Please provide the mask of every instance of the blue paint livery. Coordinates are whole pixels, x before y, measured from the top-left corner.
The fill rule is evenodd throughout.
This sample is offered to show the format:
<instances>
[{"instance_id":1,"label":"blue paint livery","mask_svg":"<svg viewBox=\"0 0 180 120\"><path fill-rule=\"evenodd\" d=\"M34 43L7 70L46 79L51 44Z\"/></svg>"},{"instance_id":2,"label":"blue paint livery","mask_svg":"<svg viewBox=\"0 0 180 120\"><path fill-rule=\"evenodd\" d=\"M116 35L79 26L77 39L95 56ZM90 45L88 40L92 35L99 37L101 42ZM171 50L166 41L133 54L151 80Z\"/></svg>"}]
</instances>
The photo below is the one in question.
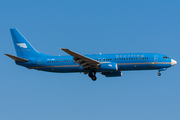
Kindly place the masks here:
<instances>
[{"instance_id":1,"label":"blue paint livery","mask_svg":"<svg viewBox=\"0 0 180 120\"><path fill-rule=\"evenodd\" d=\"M154 53L128 53L124 54L120 53L114 54L104 54L86 55L82 55L72 51L68 49L61 49L71 55L69 56L53 56L41 53L35 50L35 49L25 38L17 29L10 29L17 56L18 57L7 54L4 54L11 58L15 60L16 64L26 67L30 69L34 69L39 70L51 72L65 73L74 72L83 72L89 74L89 77L93 78L92 79L92 80L96 80L96 72L100 72L101 73L107 77L113 77L120 76L122 75L122 71L135 70L159 70L158 76L159 75L160 77L160 71L163 71L177 63L175 60L171 59L165 55Z\"/></svg>"}]
</instances>

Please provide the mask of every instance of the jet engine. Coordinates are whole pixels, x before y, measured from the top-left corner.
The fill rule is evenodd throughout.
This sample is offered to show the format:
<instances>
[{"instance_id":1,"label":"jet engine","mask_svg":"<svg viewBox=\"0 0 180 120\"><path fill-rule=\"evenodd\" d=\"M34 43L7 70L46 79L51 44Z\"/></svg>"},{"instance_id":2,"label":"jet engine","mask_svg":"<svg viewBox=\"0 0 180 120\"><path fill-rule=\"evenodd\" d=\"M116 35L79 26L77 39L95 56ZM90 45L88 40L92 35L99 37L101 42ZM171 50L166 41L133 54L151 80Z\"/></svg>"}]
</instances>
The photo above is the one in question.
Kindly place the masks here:
<instances>
[{"instance_id":1,"label":"jet engine","mask_svg":"<svg viewBox=\"0 0 180 120\"><path fill-rule=\"evenodd\" d=\"M111 72L103 72L101 73L107 77L117 77L122 76L122 71L115 71Z\"/></svg>"},{"instance_id":2,"label":"jet engine","mask_svg":"<svg viewBox=\"0 0 180 120\"><path fill-rule=\"evenodd\" d=\"M101 71L106 72L110 72L119 70L118 69L118 67L116 63L104 63L100 64L100 67Z\"/></svg>"}]
</instances>

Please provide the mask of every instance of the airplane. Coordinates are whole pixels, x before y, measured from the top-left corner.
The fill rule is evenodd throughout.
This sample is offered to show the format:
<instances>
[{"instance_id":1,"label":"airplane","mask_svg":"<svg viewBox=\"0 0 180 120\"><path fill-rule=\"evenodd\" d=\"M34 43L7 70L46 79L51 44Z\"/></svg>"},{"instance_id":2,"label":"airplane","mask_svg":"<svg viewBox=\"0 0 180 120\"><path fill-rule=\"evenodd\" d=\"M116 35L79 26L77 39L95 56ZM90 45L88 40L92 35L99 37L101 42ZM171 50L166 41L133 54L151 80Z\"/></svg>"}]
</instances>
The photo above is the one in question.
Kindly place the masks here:
<instances>
[{"instance_id":1,"label":"airplane","mask_svg":"<svg viewBox=\"0 0 180 120\"><path fill-rule=\"evenodd\" d=\"M158 70L158 76L162 76L161 75L160 71L163 71L172 66L176 65L177 61L166 56L166 55L154 53L129 53L107 54L101 54L87 55L83 55L73 51L66 48L60 48L65 52L70 55L68 56L54 56L41 53L36 50L26 39L16 28L15 28L10 29L10 30L17 56L12 55L8 54L4 54L14 60L17 65L23 66L29 69L33 69L43 71L51 72L64 73L81 72L88 75L93 81L96 81L97 77L96 78L96 73L101 73L101 74L106 76L107 77L118 77L122 76L122 71L139 70Z\"/></svg>"}]
</instances>

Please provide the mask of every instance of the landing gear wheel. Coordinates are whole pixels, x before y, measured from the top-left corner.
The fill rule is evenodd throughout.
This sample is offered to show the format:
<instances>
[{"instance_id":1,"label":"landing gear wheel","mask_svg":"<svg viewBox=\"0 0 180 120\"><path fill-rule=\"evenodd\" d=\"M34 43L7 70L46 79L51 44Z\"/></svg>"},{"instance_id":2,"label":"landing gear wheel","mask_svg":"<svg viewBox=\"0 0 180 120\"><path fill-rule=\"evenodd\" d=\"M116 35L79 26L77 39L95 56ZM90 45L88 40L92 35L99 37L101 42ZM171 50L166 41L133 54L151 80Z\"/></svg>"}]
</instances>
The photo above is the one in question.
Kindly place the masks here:
<instances>
[{"instance_id":1,"label":"landing gear wheel","mask_svg":"<svg viewBox=\"0 0 180 120\"><path fill-rule=\"evenodd\" d=\"M159 71L158 76L161 76L161 73Z\"/></svg>"},{"instance_id":2,"label":"landing gear wheel","mask_svg":"<svg viewBox=\"0 0 180 120\"><path fill-rule=\"evenodd\" d=\"M97 77L96 76L92 76L94 77L91 77L93 81L96 81Z\"/></svg>"},{"instance_id":3,"label":"landing gear wheel","mask_svg":"<svg viewBox=\"0 0 180 120\"><path fill-rule=\"evenodd\" d=\"M88 75L93 81L96 81L97 77L96 76L96 72L93 70L91 70Z\"/></svg>"},{"instance_id":4,"label":"landing gear wheel","mask_svg":"<svg viewBox=\"0 0 180 120\"><path fill-rule=\"evenodd\" d=\"M91 78L93 77L93 73L91 72L87 75Z\"/></svg>"}]
</instances>

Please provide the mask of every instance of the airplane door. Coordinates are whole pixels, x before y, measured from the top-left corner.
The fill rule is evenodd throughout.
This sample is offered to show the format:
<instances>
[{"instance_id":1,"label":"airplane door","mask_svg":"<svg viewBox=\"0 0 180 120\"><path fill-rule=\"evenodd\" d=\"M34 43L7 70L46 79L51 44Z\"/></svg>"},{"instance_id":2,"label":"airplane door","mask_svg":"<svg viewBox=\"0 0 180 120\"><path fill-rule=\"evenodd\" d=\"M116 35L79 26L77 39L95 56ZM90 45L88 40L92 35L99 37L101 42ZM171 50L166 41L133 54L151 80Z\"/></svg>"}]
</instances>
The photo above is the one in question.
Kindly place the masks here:
<instances>
[{"instance_id":1,"label":"airplane door","mask_svg":"<svg viewBox=\"0 0 180 120\"><path fill-rule=\"evenodd\" d=\"M154 62L158 62L158 55L154 55Z\"/></svg>"},{"instance_id":2,"label":"airplane door","mask_svg":"<svg viewBox=\"0 0 180 120\"><path fill-rule=\"evenodd\" d=\"M42 64L42 59L38 59L38 65L41 66Z\"/></svg>"}]
</instances>

